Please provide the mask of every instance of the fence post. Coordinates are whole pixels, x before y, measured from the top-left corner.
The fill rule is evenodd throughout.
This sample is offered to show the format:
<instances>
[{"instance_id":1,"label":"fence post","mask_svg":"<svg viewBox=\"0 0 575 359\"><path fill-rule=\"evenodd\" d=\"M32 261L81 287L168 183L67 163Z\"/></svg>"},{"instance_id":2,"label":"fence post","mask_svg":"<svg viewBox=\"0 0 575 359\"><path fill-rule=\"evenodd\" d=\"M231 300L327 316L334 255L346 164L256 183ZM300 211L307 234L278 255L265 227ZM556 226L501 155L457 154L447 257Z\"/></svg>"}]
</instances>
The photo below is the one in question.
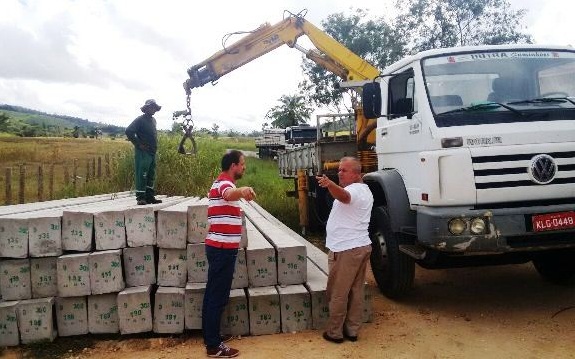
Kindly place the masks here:
<instances>
[{"instance_id":1,"label":"fence post","mask_svg":"<svg viewBox=\"0 0 575 359\"><path fill-rule=\"evenodd\" d=\"M105 156L105 170L106 178L109 179L110 177L110 157L108 153L106 153Z\"/></svg>"},{"instance_id":2,"label":"fence post","mask_svg":"<svg viewBox=\"0 0 575 359\"><path fill-rule=\"evenodd\" d=\"M91 176L92 180L96 178L96 159L94 158L90 161L92 165Z\"/></svg>"},{"instance_id":3,"label":"fence post","mask_svg":"<svg viewBox=\"0 0 575 359\"><path fill-rule=\"evenodd\" d=\"M25 201L25 186L26 180L25 182L26 173L26 169L25 164L20 164L19 167L19 172L20 176L19 181L19 203L23 204Z\"/></svg>"},{"instance_id":4,"label":"fence post","mask_svg":"<svg viewBox=\"0 0 575 359\"><path fill-rule=\"evenodd\" d=\"M88 159L86 163L86 173L85 182L88 183L90 178L90 160Z\"/></svg>"},{"instance_id":5,"label":"fence post","mask_svg":"<svg viewBox=\"0 0 575 359\"><path fill-rule=\"evenodd\" d=\"M5 179L6 186L5 203L7 205L11 205L12 203L12 168L10 167L11 168L6 168L5 174L6 172Z\"/></svg>"},{"instance_id":6,"label":"fence post","mask_svg":"<svg viewBox=\"0 0 575 359\"><path fill-rule=\"evenodd\" d=\"M64 166L64 182L66 186L68 186L70 182L69 170L67 166L65 164Z\"/></svg>"},{"instance_id":7,"label":"fence post","mask_svg":"<svg viewBox=\"0 0 575 359\"><path fill-rule=\"evenodd\" d=\"M54 199L54 165L53 162L50 166L49 173L49 199L52 200Z\"/></svg>"},{"instance_id":8,"label":"fence post","mask_svg":"<svg viewBox=\"0 0 575 359\"><path fill-rule=\"evenodd\" d=\"M77 176L78 160L76 159L74 159L73 164L73 186L74 194L76 193L77 187Z\"/></svg>"},{"instance_id":9,"label":"fence post","mask_svg":"<svg viewBox=\"0 0 575 359\"><path fill-rule=\"evenodd\" d=\"M37 180L38 184L38 190L37 194L38 202L42 202L43 200L43 186L44 188L43 179L43 167L44 166L40 165L38 167L38 176Z\"/></svg>"},{"instance_id":10,"label":"fence post","mask_svg":"<svg viewBox=\"0 0 575 359\"><path fill-rule=\"evenodd\" d=\"M97 173L97 178L100 179L101 179L102 175L102 160L101 156L98 156Z\"/></svg>"}]
</instances>

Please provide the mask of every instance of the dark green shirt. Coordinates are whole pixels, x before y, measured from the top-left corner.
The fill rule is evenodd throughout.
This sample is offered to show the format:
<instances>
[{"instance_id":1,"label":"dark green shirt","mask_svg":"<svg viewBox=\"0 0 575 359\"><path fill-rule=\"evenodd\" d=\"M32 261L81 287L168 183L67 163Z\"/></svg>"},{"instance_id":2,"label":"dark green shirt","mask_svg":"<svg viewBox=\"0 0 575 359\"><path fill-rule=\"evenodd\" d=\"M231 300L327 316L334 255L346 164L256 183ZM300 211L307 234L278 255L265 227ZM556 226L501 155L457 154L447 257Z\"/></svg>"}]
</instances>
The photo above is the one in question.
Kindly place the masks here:
<instances>
[{"instance_id":1,"label":"dark green shirt","mask_svg":"<svg viewBox=\"0 0 575 359\"><path fill-rule=\"evenodd\" d=\"M151 154L155 154L157 149L157 140L156 121L154 117L149 114L143 114L135 119L126 129L125 133L128 139L133 143L136 148L139 148ZM139 146L143 144L145 148Z\"/></svg>"}]
</instances>

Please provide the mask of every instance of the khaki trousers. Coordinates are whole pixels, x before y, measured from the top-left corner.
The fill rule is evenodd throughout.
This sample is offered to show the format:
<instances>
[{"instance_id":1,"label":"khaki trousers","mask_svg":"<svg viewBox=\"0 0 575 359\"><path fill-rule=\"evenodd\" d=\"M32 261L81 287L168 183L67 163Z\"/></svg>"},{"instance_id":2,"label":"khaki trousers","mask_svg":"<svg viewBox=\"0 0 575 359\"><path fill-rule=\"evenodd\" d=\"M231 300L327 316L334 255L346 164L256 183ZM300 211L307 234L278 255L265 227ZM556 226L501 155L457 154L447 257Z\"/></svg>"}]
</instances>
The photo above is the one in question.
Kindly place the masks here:
<instances>
[{"instance_id":1,"label":"khaki trousers","mask_svg":"<svg viewBox=\"0 0 575 359\"><path fill-rule=\"evenodd\" d=\"M343 329L349 336L357 336L362 321L364 305L364 287L367 264L372 249L370 244L366 246L360 247L340 252L334 252L330 251L328 254L328 264L329 272L327 286L327 298L329 305L329 318L326 330L327 334L333 338L343 338Z\"/></svg>"}]
</instances>

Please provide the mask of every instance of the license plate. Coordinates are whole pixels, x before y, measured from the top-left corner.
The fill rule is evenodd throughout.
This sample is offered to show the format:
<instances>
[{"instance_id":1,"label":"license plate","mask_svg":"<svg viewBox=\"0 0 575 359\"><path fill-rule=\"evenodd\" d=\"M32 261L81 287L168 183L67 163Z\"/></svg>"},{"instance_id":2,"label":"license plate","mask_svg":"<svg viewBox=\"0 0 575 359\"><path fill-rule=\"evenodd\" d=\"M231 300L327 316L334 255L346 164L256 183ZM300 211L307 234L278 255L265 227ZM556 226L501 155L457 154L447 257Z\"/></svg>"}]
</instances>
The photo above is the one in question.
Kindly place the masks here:
<instances>
[{"instance_id":1,"label":"license plate","mask_svg":"<svg viewBox=\"0 0 575 359\"><path fill-rule=\"evenodd\" d=\"M548 214L538 215L533 215L532 218L533 231L537 232L555 230L560 230L564 229L575 228L575 212L571 211L569 212L564 212Z\"/></svg>"}]
</instances>

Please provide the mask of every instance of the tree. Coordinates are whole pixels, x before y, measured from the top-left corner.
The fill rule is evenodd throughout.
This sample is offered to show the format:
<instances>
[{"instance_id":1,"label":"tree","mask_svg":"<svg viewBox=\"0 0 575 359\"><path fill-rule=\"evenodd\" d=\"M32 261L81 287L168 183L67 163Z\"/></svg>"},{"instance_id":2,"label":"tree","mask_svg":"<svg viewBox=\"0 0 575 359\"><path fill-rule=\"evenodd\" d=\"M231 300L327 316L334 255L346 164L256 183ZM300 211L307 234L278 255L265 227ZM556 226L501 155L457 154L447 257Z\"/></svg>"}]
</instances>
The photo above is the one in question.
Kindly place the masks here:
<instances>
[{"instance_id":1,"label":"tree","mask_svg":"<svg viewBox=\"0 0 575 359\"><path fill-rule=\"evenodd\" d=\"M408 0L396 2L401 14L396 19L396 26L411 39L410 45L412 53L433 48L487 44L532 43L531 36L521 32L521 22L526 13L524 9L514 11L507 0Z\"/></svg>"},{"instance_id":2,"label":"tree","mask_svg":"<svg viewBox=\"0 0 575 359\"><path fill-rule=\"evenodd\" d=\"M74 138L79 138L81 134L81 131L79 126L74 126L73 135Z\"/></svg>"},{"instance_id":3,"label":"tree","mask_svg":"<svg viewBox=\"0 0 575 359\"><path fill-rule=\"evenodd\" d=\"M0 131L6 131L8 127L10 117L4 112L1 112L0 115Z\"/></svg>"},{"instance_id":4,"label":"tree","mask_svg":"<svg viewBox=\"0 0 575 359\"><path fill-rule=\"evenodd\" d=\"M269 110L265 117L270 120L272 127L279 128L284 128L301 124L306 123L309 119L313 111L313 109L308 106L303 95L282 95L279 101L282 104L275 106Z\"/></svg>"},{"instance_id":5,"label":"tree","mask_svg":"<svg viewBox=\"0 0 575 359\"><path fill-rule=\"evenodd\" d=\"M357 55L380 69L398 60L405 55L406 38L383 18L367 20L367 10L357 9L351 15L347 16L342 13L331 14L321 23L324 32L328 34ZM309 101L319 106L333 106L339 111L340 106L351 107L343 102L342 92L336 85L343 80L341 78L309 60L304 60L302 67L306 78L300 85ZM355 101L355 93L351 93L351 102Z\"/></svg>"},{"instance_id":6,"label":"tree","mask_svg":"<svg viewBox=\"0 0 575 359\"><path fill-rule=\"evenodd\" d=\"M218 131L219 129L219 124L218 126L215 122L212 126L211 131L211 133L214 139L217 139L219 135Z\"/></svg>"},{"instance_id":7,"label":"tree","mask_svg":"<svg viewBox=\"0 0 575 359\"><path fill-rule=\"evenodd\" d=\"M180 134L183 132L182 127L182 125L178 122L173 121L172 126L170 132L171 134L176 135Z\"/></svg>"}]
</instances>

